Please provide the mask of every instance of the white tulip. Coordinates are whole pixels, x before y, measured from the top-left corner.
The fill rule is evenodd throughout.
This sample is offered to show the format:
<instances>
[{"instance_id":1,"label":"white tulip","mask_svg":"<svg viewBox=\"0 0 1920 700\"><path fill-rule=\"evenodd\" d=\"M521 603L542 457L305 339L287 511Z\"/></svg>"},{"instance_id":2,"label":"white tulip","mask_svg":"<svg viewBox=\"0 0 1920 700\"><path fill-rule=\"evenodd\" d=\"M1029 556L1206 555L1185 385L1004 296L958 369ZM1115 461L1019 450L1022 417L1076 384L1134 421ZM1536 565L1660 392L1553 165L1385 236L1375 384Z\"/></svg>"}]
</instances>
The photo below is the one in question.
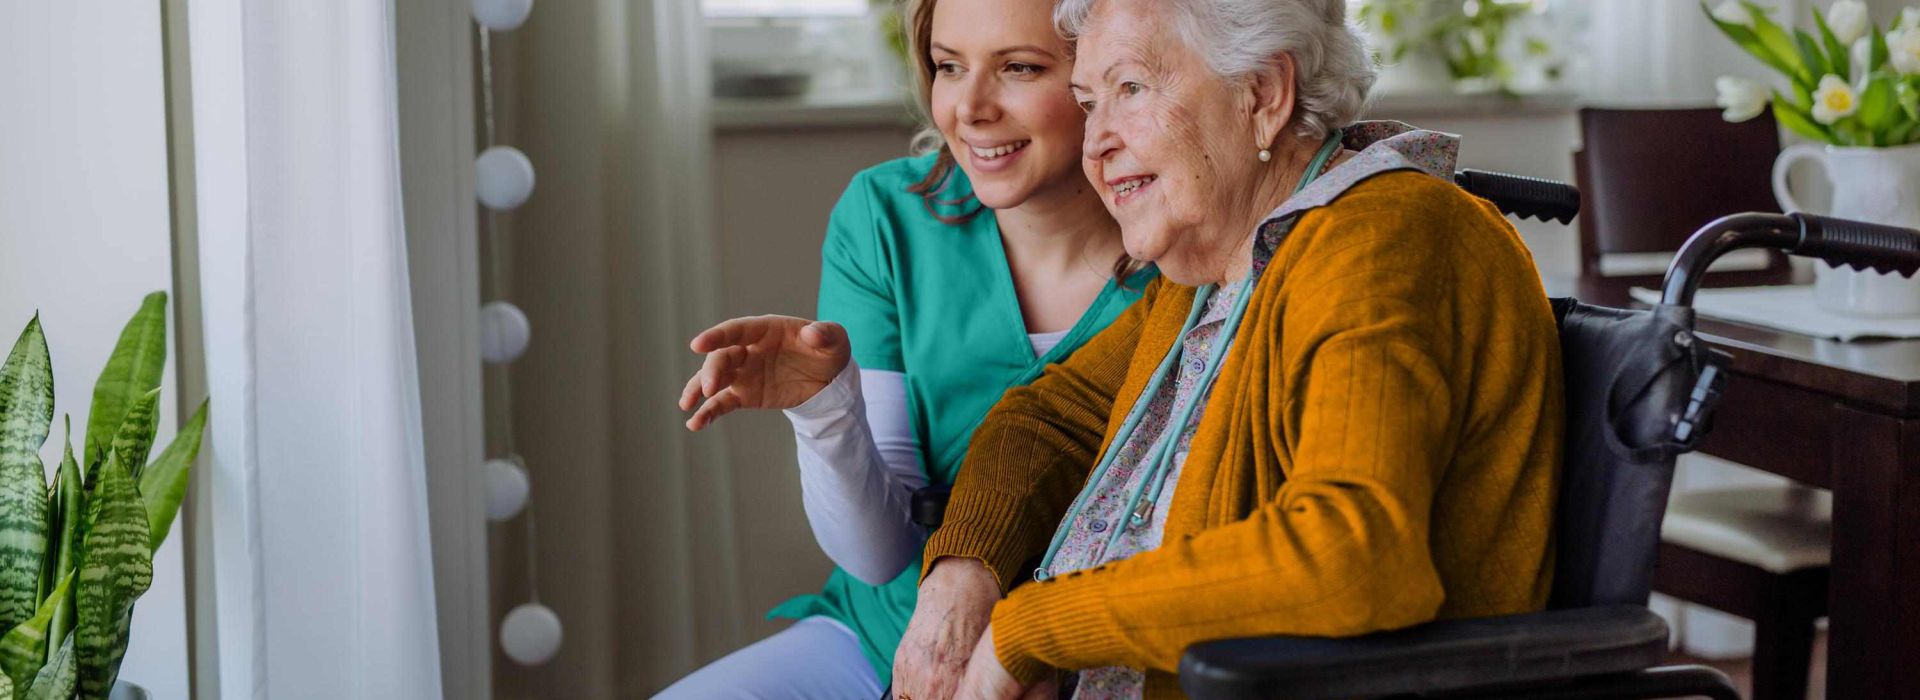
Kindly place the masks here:
<instances>
[{"instance_id":1,"label":"white tulip","mask_svg":"<svg viewBox=\"0 0 1920 700\"><path fill-rule=\"evenodd\" d=\"M1729 122L1743 122L1754 118L1764 111L1768 103L1768 93L1765 87L1756 81L1730 76L1722 76L1716 80L1715 84L1718 94L1716 104L1724 109L1723 118Z\"/></svg>"},{"instance_id":2,"label":"white tulip","mask_svg":"<svg viewBox=\"0 0 1920 700\"><path fill-rule=\"evenodd\" d=\"M1837 75L1829 74L1822 78L1814 95L1813 118L1821 124L1830 125L1857 112L1859 107L1859 102L1855 89Z\"/></svg>"},{"instance_id":3,"label":"white tulip","mask_svg":"<svg viewBox=\"0 0 1920 700\"><path fill-rule=\"evenodd\" d=\"M1831 6L1826 16L1827 24L1837 39L1842 43L1850 44L1866 35L1869 27L1868 9L1865 3L1858 0L1839 0Z\"/></svg>"},{"instance_id":4,"label":"white tulip","mask_svg":"<svg viewBox=\"0 0 1920 700\"><path fill-rule=\"evenodd\" d=\"M1738 0L1724 0L1712 10L1712 17L1724 23L1742 26L1749 26L1753 24L1753 17L1748 8Z\"/></svg>"},{"instance_id":5,"label":"white tulip","mask_svg":"<svg viewBox=\"0 0 1920 700\"><path fill-rule=\"evenodd\" d=\"M1851 66L1855 75L1864 75L1868 73L1870 68L1872 42L1870 37L1863 37L1853 42L1850 50L1851 60Z\"/></svg>"},{"instance_id":6,"label":"white tulip","mask_svg":"<svg viewBox=\"0 0 1920 700\"><path fill-rule=\"evenodd\" d=\"M1899 73L1905 75L1920 74L1920 28L1910 28L1894 32L1887 36L1890 63Z\"/></svg>"},{"instance_id":7,"label":"white tulip","mask_svg":"<svg viewBox=\"0 0 1920 700\"><path fill-rule=\"evenodd\" d=\"M1900 30L1911 29L1920 25L1920 7L1908 7L1903 9L1900 19L1895 27L1896 31Z\"/></svg>"}]
</instances>

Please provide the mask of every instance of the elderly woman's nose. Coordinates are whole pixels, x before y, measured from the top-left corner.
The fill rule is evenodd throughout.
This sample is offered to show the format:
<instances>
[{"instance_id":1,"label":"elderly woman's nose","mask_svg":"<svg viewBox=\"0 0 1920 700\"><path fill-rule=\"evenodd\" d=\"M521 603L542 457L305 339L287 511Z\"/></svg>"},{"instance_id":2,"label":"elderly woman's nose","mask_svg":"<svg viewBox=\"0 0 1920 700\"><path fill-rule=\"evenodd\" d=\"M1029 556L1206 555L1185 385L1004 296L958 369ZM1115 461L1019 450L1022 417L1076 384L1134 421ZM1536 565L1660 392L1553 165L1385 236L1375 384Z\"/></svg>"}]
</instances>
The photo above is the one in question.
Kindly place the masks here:
<instances>
[{"instance_id":1,"label":"elderly woman's nose","mask_svg":"<svg viewBox=\"0 0 1920 700\"><path fill-rule=\"evenodd\" d=\"M957 115L961 121L966 123L989 122L997 119L999 115L997 81L976 73L964 79L961 85L961 94L957 104Z\"/></svg>"},{"instance_id":2,"label":"elderly woman's nose","mask_svg":"<svg viewBox=\"0 0 1920 700\"><path fill-rule=\"evenodd\" d=\"M1121 142L1117 134L1111 127L1107 118L1097 111L1088 114L1085 125L1083 143L1083 153L1086 158L1097 161L1105 160L1120 148Z\"/></svg>"}]
</instances>

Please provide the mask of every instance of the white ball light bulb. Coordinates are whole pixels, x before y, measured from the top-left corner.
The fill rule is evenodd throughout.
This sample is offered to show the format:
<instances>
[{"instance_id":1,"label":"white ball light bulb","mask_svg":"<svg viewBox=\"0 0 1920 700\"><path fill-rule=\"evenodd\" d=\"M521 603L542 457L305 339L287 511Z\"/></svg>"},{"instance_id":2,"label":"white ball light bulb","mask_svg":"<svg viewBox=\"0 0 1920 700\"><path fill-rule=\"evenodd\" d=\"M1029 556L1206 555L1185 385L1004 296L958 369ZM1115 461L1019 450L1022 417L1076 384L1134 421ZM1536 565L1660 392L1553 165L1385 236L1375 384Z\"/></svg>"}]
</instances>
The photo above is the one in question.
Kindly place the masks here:
<instances>
[{"instance_id":1,"label":"white ball light bulb","mask_svg":"<svg viewBox=\"0 0 1920 700\"><path fill-rule=\"evenodd\" d=\"M527 18L531 10L532 0L473 0L472 14L480 24L493 31L508 31L518 28Z\"/></svg>"},{"instance_id":2,"label":"white ball light bulb","mask_svg":"<svg viewBox=\"0 0 1920 700\"><path fill-rule=\"evenodd\" d=\"M489 460L485 463L486 479L488 490L487 515L490 520L498 522L513 518L523 510L528 500L530 489L528 474L517 457Z\"/></svg>"},{"instance_id":3,"label":"white ball light bulb","mask_svg":"<svg viewBox=\"0 0 1920 700\"><path fill-rule=\"evenodd\" d=\"M534 666L544 664L555 656L563 641L563 632L560 619L551 609L538 603L527 603L514 608L504 617L500 631L500 644L507 656L521 665Z\"/></svg>"},{"instance_id":4,"label":"white ball light bulb","mask_svg":"<svg viewBox=\"0 0 1920 700\"><path fill-rule=\"evenodd\" d=\"M514 361L523 355L530 343L531 335L530 323L524 312L510 302L496 301L483 305L480 316L480 346L482 359L489 364L501 364Z\"/></svg>"},{"instance_id":5,"label":"white ball light bulb","mask_svg":"<svg viewBox=\"0 0 1920 700\"><path fill-rule=\"evenodd\" d=\"M488 208L498 211L511 210L521 205L530 197L535 185L535 171L529 158L519 150L510 146L492 146L481 153L476 160L476 193L479 200Z\"/></svg>"}]
</instances>

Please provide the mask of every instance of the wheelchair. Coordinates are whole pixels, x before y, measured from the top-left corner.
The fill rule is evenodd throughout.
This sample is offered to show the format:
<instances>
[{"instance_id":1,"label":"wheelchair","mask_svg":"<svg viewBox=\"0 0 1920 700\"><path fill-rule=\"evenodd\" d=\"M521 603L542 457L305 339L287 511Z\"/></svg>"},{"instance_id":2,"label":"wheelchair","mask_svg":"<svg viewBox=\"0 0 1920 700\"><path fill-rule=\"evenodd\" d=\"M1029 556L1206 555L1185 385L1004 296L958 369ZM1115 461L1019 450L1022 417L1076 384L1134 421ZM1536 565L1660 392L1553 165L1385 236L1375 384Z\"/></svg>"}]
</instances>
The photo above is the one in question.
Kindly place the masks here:
<instances>
[{"instance_id":1,"label":"wheelchair","mask_svg":"<svg viewBox=\"0 0 1920 700\"><path fill-rule=\"evenodd\" d=\"M1385 698L1548 698L1564 700L1690 697L1739 700L1726 674L1705 666L1658 666L1667 654L1669 630L1662 619L1647 609L1661 526L1678 455L1692 451L1709 428L1729 358L1695 338L1692 299L1711 262L1730 251L1747 248L1772 249L1860 269L1913 274L1920 270L1920 231L1803 214L1748 213L1719 218L1693 234L1669 266L1659 303L1648 309L1614 309L1562 298L1551 299L1560 334L1565 378L1566 437L1556 521L1555 578L1546 611L1486 618L1445 620L1351 638L1269 637L1208 641L1187 648L1177 673L1185 693L1198 700ZM1568 222L1579 212L1579 191L1566 183L1465 169L1455 174L1455 183L1511 216ZM936 485L913 494L913 518L928 529L938 528L950 488Z\"/></svg>"}]
</instances>

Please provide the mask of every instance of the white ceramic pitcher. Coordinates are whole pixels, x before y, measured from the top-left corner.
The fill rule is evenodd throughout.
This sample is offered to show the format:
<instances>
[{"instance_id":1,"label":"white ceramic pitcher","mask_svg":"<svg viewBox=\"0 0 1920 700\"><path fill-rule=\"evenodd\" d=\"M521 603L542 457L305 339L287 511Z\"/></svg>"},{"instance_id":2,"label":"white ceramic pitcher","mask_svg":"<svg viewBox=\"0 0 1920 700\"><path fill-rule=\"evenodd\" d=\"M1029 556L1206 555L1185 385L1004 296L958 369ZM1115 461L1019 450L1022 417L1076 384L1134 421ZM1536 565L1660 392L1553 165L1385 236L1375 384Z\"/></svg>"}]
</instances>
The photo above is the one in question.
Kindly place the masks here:
<instances>
[{"instance_id":1,"label":"white ceramic pitcher","mask_svg":"<svg viewBox=\"0 0 1920 700\"><path fill-rule=\"evenodd\" d=\"M1806 211L1792 194L1788 182L1789 171L1799 160L1821 161L1826 177L1833 183L1833 206L1830 216L1873 223L1920 228L1920 145L1885 148L1856 148L1799 144L1785 149L1776 160L1772 177L1775 196L1785 212ZM1920 275L1912 277L1834 267L1822 261L1816 263L1815 301L1823 308L1846 315L1864 317L1895 317L1920 315Z\"/></svg>"}]
</instances>

